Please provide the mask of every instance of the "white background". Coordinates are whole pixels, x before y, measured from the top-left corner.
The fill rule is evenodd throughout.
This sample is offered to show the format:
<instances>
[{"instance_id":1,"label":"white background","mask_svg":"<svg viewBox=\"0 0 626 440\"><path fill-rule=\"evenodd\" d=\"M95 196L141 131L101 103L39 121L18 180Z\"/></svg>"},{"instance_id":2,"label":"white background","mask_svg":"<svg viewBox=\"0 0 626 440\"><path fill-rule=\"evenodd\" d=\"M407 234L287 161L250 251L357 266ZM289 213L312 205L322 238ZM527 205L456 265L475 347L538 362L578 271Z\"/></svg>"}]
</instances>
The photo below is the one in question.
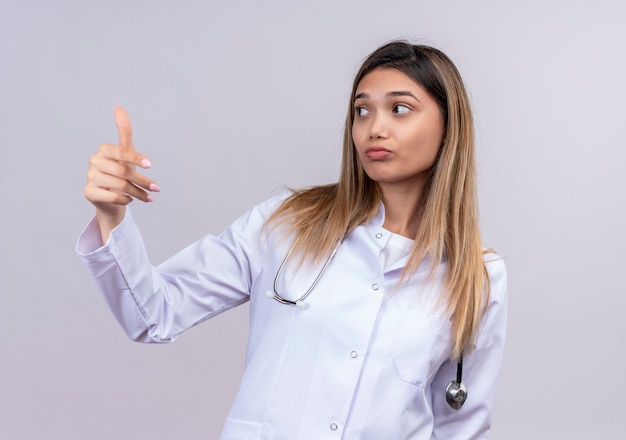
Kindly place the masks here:
<instances>
[{"instance_id":1,"label":"white background","mask_svg":"<svg viewBox=\"0 0 626 440\"><path fill-rule=\"evenodd\" d=\"M130 342L119 329L74 252L75 240L93 211L82 195L88 158L102 142L117 142L112 114L115 103L125 105L133 120L138 148L152 158L151 175L163 189L152 205L132 205L155 264L206 233L218 233L236 217L283 185L298 187L334 181L338 173L342 127L352 78L364 56L389 39L405 37L441 48L456 62L470 90L478 132L480 210L485 242L506 258L509 274L509 332L494 421L492 439L617 439L623 431L625 270L624 197L626 70L626 4L620 0L433 1L327 0L307 1L54 1L0 0L0 439L215 439L238 386L246 340L246 306L194 328L173 345L147 346Z\"/></svg>"}]
</instances>

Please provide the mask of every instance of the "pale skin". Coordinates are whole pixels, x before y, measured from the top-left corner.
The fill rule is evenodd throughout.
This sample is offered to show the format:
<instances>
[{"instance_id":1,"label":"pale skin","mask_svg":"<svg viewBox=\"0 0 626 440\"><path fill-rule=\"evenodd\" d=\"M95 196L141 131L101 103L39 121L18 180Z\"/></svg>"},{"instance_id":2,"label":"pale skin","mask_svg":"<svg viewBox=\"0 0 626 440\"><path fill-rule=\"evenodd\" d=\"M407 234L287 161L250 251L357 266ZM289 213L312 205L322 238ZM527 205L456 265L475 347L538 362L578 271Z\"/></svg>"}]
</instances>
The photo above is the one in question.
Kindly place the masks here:
<instances>
[{"instance_id":1,"label":"pale skin","mask_svg":"<svg viewBox=\"0 0 626 440\"><path fill-rule=\"evenodd\" d=\"M357 153L368 176L379 183L385 208L385 220L383 227L395 233L411 238L416 237L419 221L416 215L418 205L428 173L434 162L445 135L442 117L436 102L422 87L398 70L389 68L378 68L366 75L358 85L354 103L356 114L352 129L352 134ZM149 169L151 163L147 156L137 152L133 143L131 122L127 113L122 107L117 106L114 113L119 139L119 145L105 144L100 146L97 153L90 158L86 185L84 191L85 197L96 207L96 218L100 228L102 243L106 243L112 230L123 220L127 205L134 199L152 203L151 192L160 192L159 186L135 168Z\"/></svg>"},{"instance_id":2,"label":"pale skin","mask_svg":"<svg viewBox=\"0 0 626 440\"><path fill-rule=\"evenodd\" d=\"M123 220L127 206L134 198L150 203L153 199L149 192L157 192L161 190L156 183L142 173L136 171L136 166L147 170L151 165L150 160L144 155L136 152L133 140L131 123L127 112L121 106L116 106L114 113L119 139L119 145L107 144L102 144L95 155L90 157L84 196L96 207L96 218L100 228L102 243L106 243L112 230Z\"/></svg>"},{"instance_id":3,"label":"pale skin","mask_svg":"<svg viewBox=\"0 0 626 440\"><path fill-rule=\"evenodd\" d=\"M357 88L354 101L355 117L352 128L352 134L357 153L368 176L379 184L385 209L385 219L383 227L395 233L411 238L416 236L420 219L416 215L418 205L430 169L434 163L445 136L443 118L436 102L425 89L399 70L388 68L378 68L367 74L360 82Z\"/></svg>"}]
</instances>

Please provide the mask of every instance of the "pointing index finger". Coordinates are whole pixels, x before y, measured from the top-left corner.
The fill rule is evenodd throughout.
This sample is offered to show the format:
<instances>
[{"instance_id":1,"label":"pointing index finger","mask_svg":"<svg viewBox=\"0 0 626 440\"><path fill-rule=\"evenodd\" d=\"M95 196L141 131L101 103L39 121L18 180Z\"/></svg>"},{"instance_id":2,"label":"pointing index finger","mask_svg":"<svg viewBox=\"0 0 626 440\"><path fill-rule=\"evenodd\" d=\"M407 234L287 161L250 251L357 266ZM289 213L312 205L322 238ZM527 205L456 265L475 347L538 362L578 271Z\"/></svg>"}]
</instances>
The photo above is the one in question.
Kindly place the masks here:
<instances>
[{"instance_id":1,"label":"pointing index finger","mask_svg":"<svg viewBox=\"0 0 626 440\"><path fill-rule=\"evenodd\" d=\"M125 148L134 150L134 145L132 137L132 128L131 124L130 119L126 110L117 104L114 111L114 116L118 132L119 140L119 145L121 148Z\"/></svg>"}]
</instances>

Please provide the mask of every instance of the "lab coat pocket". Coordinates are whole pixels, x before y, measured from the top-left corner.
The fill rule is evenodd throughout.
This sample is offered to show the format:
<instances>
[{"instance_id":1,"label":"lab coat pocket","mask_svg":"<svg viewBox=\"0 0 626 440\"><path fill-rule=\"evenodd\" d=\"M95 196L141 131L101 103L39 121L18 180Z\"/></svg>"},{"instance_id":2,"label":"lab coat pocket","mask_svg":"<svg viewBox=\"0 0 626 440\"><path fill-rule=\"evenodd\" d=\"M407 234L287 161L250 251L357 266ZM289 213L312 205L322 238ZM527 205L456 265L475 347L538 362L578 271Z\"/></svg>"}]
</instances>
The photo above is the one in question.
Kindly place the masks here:
<instances>
[{"instance_id":1,"label":"lab coat pocket","mask_svg":"<svg viewBox=\"0 0 626 440\"><path fill-rule=\"evenodd\" d=\"M409 322L405 324L399 337L398 344L394 353L393 361L398 375L401 380L423 388L430 382L441 365L448 360L451 346L450 329L449 320L431 325L413 325Z\"/></svg>"},{"instance_id":2,"label":"lab coat pocket","mask_svg":"<svg viewBox=\"0 0 626 440\"><path fill-rule=\"evenodd\" d=\"M248 421L232 419L227 419L221 435L220 440L240 440L244 439L249 440L259 439L261 434L262 424Z\"/></svg>"}]
</instances>

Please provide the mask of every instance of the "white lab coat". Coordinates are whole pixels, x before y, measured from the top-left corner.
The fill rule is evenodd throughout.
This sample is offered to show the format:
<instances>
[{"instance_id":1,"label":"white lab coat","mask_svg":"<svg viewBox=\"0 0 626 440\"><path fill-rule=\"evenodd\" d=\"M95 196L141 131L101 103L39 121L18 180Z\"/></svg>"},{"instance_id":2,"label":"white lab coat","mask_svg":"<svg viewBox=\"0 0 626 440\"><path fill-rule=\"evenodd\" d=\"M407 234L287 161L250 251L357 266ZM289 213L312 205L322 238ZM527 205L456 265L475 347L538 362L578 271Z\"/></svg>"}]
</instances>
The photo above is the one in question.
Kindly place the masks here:
<instances>
[{"instance_id":1,"label":"white lab coat","mask_svg":"<svg viewBox=\"0 0 626 440\"><path fill-rule=\"evenodd\" d=\"M348 235L307 301L308 309L280 304L265 294L272 289L277 270L290 245L275 234L262 233L261 226L285 196L273 198L247 212L220 235L204 237L156 268L151 267L140 235L129 211L123 221L111 234L107 246L100 247L98 226L93 220L82 233L76 248L115 316L130 338L143 342L170 342L189 328L232 307L250 300L250 332L241 387L224 426L221 440L361 439L366 440L397 439L485 439L490 427L496 383L500 367L506 324L506 276L503 261L493 254L486 256L491 285L491 296L474 351L464 359L463 379L468 389L468 400L459 411L448 407L443 393L448 383L456 377L456 363L449 361L450 323L434 306L441 289L442 266L429 281L426 261L408 283L396 288L406 257L383 272L378 256L391 234L383 228L384 212L382 205L377 216ZM288 267L279 279L277 291L286 298L297 298L309 287L319 268L302 271L295 277L293 267Z\"/></svg>"}]
</instances>

